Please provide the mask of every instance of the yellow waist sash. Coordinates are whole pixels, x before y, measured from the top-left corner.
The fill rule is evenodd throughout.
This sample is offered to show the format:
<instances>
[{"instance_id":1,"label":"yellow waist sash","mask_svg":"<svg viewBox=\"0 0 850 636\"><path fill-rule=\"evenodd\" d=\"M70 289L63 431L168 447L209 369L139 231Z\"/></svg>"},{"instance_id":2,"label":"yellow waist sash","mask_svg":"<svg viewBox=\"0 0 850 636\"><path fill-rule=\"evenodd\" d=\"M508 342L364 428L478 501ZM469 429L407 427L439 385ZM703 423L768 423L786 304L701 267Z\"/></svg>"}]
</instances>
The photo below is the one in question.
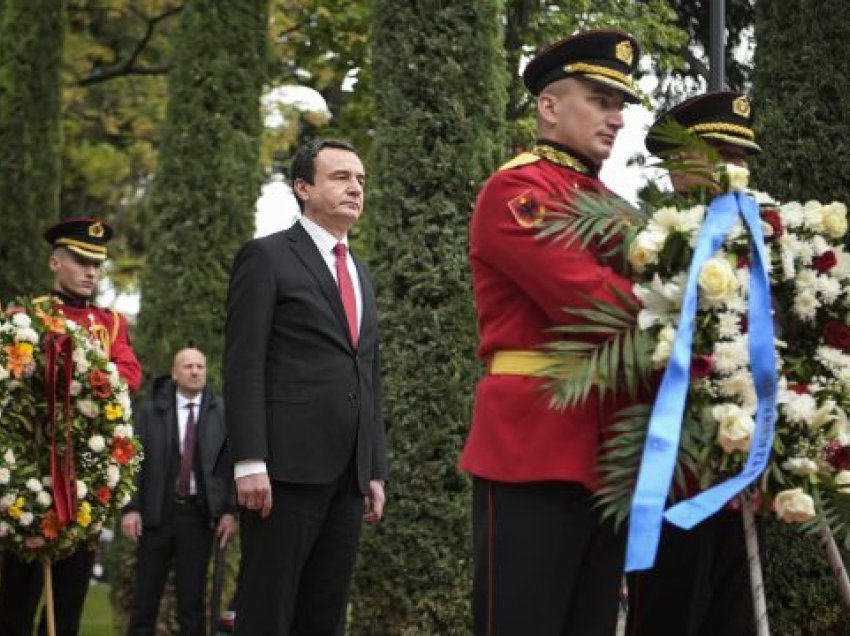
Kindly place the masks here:
<instances>
[{"instance_id":1,"label":"yellow waist sash","mask_svg":"<svg viewBox=\"0 0 850 636\"><path fill-rule=\"evenodd\" d=\"M542 375L545 370L556 365L578 367L582 363L578 358L570 359L539 351L529 350L504 350L495 352L490 360L489 371L490 375L509 375L532 376Z\"/></svg>"}]
</instances>

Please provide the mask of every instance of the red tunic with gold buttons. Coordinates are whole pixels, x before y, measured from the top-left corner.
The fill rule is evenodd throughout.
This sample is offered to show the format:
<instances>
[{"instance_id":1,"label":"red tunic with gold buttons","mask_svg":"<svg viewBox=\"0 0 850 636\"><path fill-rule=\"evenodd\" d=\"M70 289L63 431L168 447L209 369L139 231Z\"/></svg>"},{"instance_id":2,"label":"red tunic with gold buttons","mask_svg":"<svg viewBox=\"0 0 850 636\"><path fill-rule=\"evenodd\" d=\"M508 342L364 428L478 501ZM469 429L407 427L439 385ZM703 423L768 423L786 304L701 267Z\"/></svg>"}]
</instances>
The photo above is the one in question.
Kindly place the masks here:
<instances>
[{"instance_id":1,"label":"red tunic with gold buttons","mask_svg":"<svg viewBox=\"0 0 850 636\"><path fill-rule=\"evenodd\" d=\"M478 356L487 364L496 351L535 350L558 336L548 331L555 326L577 321L564 308L590 308L593 298L621 306L613 287L631 294L632 283L598 261L594 250L538 238L540 222L556 197L562 199L575 189L599 191L604 188L590 167L565 147L541 141L531 153L523 153L489 178L478 197L470 229L470 259L479 335ZM579 482L591 489L595 488L597 451L602 431L614 405L603 403L593 391L581 406L559 411L552 409L541 378L524 375L495 375L488 373L477 386L471 430L459 462L463 471L494 481L517 482L552 480Z\"/></svg>"},{"instance_id":2,"label":"red tunic with gold buttons","mask_svg":"<svg viewBox=\"0 0 850 636\"><path fill-rule=\"evenodd\" d=\"M120 376L127 382L131 393L135 393L141 384L142 374L141 366L136 357L129 340L127 320L124 316L114 311L97 307L91 305L81 306L72 305L64 302L57 295L51 295L50 300L54 308L62 313L67 318L84 327L96 338L101 342L110 359L116 366Z\"/></svg>"}]
</instances>

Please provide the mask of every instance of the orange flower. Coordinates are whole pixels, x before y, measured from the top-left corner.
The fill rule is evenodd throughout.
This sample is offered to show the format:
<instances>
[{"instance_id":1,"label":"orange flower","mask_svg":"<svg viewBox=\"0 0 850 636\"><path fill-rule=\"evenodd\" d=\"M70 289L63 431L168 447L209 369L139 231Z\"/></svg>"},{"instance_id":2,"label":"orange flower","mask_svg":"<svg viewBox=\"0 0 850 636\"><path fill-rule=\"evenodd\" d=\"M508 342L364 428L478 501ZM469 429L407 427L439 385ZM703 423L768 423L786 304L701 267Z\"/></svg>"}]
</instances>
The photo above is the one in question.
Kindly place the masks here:
<instances>
[{"instance_id":1,"label":"orange flower","mask_svg":"<svg viewBox=\"0 0 850 636\"><path fill-rule=\"evenodd\" d=\"M136 450L131 440L124 438L117 438L113 440L112 457L121 465L126 465L136 456Z\"/></svg>"},{"instance_id":2,"label":"orange flower","mask_svg":"<svg viewBox=\"0 0 850 636\"><path fill-rule=\"evenodd\" d=\"M56 539L59 535L60 528L58 518L54 510L52 508L44 517L42 521L42 532L44 537L48 539Z\"/></svg>"},{"instance_id":3,"label":"orange flower","mask_svg":"<svg viewBox=\"0 0 850 636\"><path fill-rule=\"evenodd\" d=\"M61 317L50 315L39 309L35 313L41 320L47 329L53 333L62 334L66 333L65 322Z\"/></svg>"},{"instance_id":4,"label":"orange flower","mask_svg":"<svg viewBox=\"0 0 850 636\"><path fill-rule=\"evenodd\" d=\"M26 369L33 361L33 348L32 344L25 342L6 345L5 349L8 359L7 365L9 370L13 377L18 378L24 377Z\"/></svg>"}]
</instances>

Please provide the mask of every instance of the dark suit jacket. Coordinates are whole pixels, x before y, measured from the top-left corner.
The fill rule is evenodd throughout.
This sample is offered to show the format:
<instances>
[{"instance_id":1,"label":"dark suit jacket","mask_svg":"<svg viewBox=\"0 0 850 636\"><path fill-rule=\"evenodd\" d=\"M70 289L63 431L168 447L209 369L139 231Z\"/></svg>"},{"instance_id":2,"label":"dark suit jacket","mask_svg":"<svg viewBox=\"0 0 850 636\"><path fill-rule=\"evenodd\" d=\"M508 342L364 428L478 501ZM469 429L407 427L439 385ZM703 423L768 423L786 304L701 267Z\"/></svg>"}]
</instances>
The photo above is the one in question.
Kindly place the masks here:
<instances>
[{"instance_id":1,"label":"dark suit jacket","mask_svg":"<svg viewBox=\"0 0 850 636\"><path fill-rule=\"evenodd\" d=\"M290 229L247 242L236 256L232 269L227 308L224 378L231 460L235 462L247 459L264 459L271 479L293 483L328 484L343 473L354 453L359 489L367 494L370 479L386 479L387 469L385 437L383 425L376 304L373 288L366 267L355 257L362 293L363 307L358 349L352 346L337 284L314 242L299 222Z\"/></svg>"},{"instance_id":2,"label":"dark suit jacket","mask_svg":"<svg viewBox=\"0 0 850 636\"><path fill-rule=\"evenodd\" d=\"M136 433L143 445L144 459L138 478L138 489L133 499L123 511L139 510L145 527L158 527L172 515L175 492L175 484L179 467L178 425L176 411L176 387L170 378L162 377L155 380L151 398L145 402L135 421ZM226 437L224 401L206 387L203 392L197 422L200 467L202 474L196 481L201 496L213 519L235 510L235 488L232 479L214 475L213 471Z\"/></svg>"}]
</instances>

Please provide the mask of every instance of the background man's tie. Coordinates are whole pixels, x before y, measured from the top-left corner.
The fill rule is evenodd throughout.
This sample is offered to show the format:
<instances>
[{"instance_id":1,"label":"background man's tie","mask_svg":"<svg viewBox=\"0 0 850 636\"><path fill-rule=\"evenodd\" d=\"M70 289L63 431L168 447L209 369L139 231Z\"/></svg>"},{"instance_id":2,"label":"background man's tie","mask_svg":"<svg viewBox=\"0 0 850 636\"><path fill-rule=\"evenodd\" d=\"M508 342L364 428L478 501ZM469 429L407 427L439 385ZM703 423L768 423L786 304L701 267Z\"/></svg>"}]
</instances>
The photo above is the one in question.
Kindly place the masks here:
<instances>
[{"instance_id":1,"label":"background man's tie","mask_svg":"<svg viewBox=\"0 0 850 636\"><path fill-rule=\"evenodd\" d=\"M193 461L196 432L196 423L194 411L195 404L192 401L185 406L189 409L189 414L187 420L181 459L180 470L176 490L177 497L188 498L190 495L190 477L193 465Z\"/></svg>"},{"instance_id":2,"label":"background man's tie","mask_svg":"<svg viewBox=\"0 0 850 636\"><path fill-rule=\"evenodd\" d=\"M333 250L336 257L336 266L337 276L341 298L345 311L352 343L355 349L358 345L359 333L357 319L355 295L352 281L348 271L346 260L346 245L343 243L337 243Z\"/></svg>"}]
</instances>

